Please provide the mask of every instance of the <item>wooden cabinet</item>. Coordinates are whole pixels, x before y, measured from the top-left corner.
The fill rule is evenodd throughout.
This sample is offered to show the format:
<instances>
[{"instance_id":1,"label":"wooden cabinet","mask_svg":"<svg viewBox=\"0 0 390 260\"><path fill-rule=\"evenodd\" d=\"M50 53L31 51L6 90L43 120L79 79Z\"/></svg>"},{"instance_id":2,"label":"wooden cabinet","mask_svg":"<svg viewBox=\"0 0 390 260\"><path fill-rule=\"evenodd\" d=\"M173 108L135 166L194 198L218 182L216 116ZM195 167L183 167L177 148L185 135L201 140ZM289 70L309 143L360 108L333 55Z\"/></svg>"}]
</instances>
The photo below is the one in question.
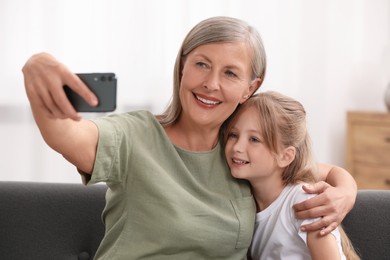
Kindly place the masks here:
<instances>
[{"instance_id":1,"label":"wooden cabinet","mask_svg":"<svg viewBox=\"0 0 390 260\"><path fill-rule=\"evenodd\" d=\"M390 113L372 112L347 112L347 138L346 157L347 169L354 177L358 185L358 189L390 189Z\"/></svg>"}]
</instances>

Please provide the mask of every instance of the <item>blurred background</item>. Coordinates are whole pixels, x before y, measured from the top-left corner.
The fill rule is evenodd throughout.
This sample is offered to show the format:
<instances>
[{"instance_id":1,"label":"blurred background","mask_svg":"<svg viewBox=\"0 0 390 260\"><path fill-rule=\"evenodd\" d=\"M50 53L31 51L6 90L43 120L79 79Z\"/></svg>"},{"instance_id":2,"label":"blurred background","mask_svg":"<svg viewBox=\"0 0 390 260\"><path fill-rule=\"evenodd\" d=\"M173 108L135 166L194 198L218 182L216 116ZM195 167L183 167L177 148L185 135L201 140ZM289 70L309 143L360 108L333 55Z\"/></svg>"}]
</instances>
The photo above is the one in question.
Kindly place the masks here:
<instances>
[{"instance_id":1,"label":"blurred background","mask_svg":"<svg viewBox=\"0 0 390 260\"><path fill-rule=\"evenodd\" d=\"M390 79L390 0L163 0L0 0L0 181L81 182L76 169L44 143L33 120L25 93L21 69L28 58L38 52L49 52L75 72L115 72L118 79L118 113L136 109L148 109L155 113L162 112L171 97L173 68L177 52L186 33L199 21L212 16L225 15L243 19L258 29L263 38L268 58L268 69L262 90L276 90L294 97L303 103L308 113L309 127L317 160L345 167L346 111L385 111L384 94ZM87 113L86 117L102 116Z\"/></svg>"}]
</instances>

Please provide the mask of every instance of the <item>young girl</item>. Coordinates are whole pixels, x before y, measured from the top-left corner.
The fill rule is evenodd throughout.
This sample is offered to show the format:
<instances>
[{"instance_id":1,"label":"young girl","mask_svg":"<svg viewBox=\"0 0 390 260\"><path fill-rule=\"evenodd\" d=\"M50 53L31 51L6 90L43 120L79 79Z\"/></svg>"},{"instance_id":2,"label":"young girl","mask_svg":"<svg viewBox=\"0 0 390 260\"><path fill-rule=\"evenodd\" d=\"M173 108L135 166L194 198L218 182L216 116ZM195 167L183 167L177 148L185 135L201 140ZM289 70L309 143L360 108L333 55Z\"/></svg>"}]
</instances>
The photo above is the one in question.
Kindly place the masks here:
<instances>
[{"instance_id":1,"label":"young girl","mask_svg":"<svg viewBox=\"0 0 390 260\"><path fill-rule=\"evenodd\" d=\"M302 105L297 101L276 92L265 92L254 96L244 103L241 107L231 118L226 129L225 140L226 144L225 151L226 157L233 176L240 179L246 179L251 183L257 206L255 230L250 251L251 259L359 259L351 245L350 241L340 227L327 235L321 236L320 231L304 232L300 230L300 226L315 220L298 220L294 214L293 205L314 196L304 192L302 186L306 183L312 183L316 181L316 167L313 161L309 137L306 127L306 114Z\"/></svg>"}]
</instances>

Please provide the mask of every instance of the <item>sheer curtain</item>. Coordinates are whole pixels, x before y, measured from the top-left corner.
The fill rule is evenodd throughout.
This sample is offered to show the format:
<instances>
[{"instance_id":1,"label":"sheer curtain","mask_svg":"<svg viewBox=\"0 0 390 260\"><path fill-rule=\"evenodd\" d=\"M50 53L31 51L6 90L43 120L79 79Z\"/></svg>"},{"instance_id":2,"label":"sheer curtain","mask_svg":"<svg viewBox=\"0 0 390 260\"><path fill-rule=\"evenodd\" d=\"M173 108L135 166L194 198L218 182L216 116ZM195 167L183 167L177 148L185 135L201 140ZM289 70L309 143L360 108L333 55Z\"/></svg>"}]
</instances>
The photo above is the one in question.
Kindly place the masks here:
<instances>
[{"instance_id":1,"label":"sheer curtain","mask_svg":"<svg viewBox=\"0 0 390 260\"><path fill-rule=\"evenodd\" d=\"M246 20L260 31L267 51L269 66L263 89L274 89L295 97L306 106L309 116L309 124L318 160L344 166L345 111L351 109L384 110L383 95L386 83L390 80L390 3L386 0L327 0L280 0L276 1L258 0L92 0L1 0L0 8L0 180L63 182L78 182L79 178L73 166L45 145L32 119L24 90L21 67L32 54L44 51L52 54L67 65L73 72L116 72L118 79L118 112L141 108L149 109L155 113L162 111L171 96L173 64L182 40L189 29L202 19L218 15L232 16Z\"/></svg>"}]
</instances>

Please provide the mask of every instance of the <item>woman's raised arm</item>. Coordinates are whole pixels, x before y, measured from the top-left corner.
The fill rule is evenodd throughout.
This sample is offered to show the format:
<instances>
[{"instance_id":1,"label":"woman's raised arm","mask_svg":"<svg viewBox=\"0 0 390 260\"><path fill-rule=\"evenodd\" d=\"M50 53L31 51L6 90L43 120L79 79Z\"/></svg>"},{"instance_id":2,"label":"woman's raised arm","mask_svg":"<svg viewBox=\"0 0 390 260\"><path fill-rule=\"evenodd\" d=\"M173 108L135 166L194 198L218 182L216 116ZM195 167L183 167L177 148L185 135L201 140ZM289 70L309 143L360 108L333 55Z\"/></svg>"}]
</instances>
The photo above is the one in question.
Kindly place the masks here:
<instances>
[{"instance_id":1,"label":"woman's raised arm","mask_svg":"<svg viewBox=\"0 0 390 260\"><path fill-rule=\"evenodd\" d=\"M98 138L98 130L95 124L90 121L83 120L70 103L64 91L64 85L67 85L80 95L91 105L96 105L97 101L94 95L83 82L64 65L56 60L54 57L46 53L41 53L31 57L26 63L22 69L24 78L26 92L30 103L34 118L46 143L53 149L57 151L78 168L87 173L91 173L95 157Z\"/></svg>"}]
</instances>

